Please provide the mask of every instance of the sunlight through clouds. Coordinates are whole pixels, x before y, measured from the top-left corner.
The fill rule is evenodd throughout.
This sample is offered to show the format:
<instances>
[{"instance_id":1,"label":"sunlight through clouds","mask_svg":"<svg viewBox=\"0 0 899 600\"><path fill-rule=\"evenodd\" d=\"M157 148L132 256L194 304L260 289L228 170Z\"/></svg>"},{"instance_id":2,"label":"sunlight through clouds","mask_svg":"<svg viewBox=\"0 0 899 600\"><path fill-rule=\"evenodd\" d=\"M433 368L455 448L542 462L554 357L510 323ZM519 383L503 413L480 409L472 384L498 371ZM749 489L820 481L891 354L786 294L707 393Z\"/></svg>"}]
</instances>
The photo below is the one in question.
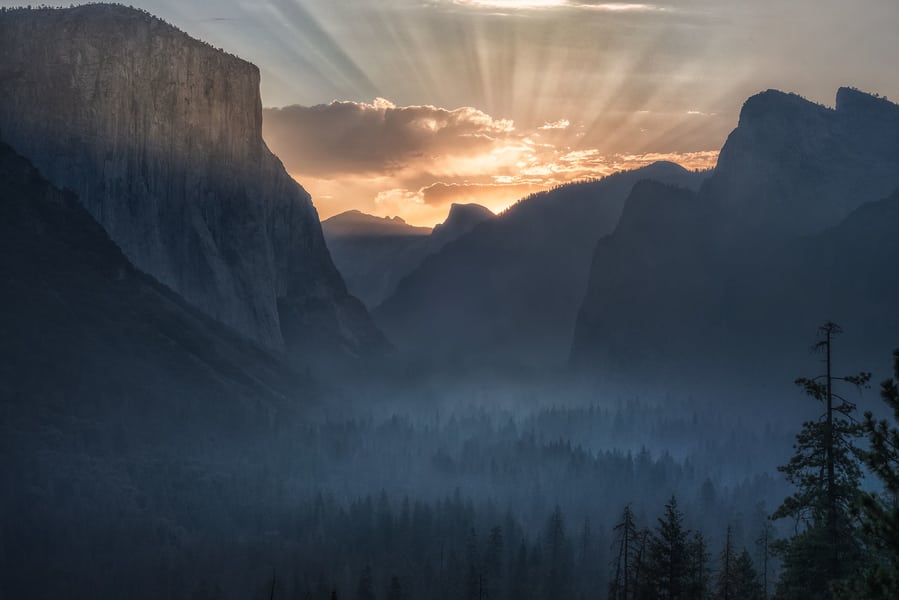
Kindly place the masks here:
<instances>
[{"instance_id":1,"label":"sunlight through clouds","mask_svg":"<svg viewBox=\"0 0 899 600\"><path fill-rule=\"evenodd\" d=\"M596 147L583 147L583 125L564 118L529 129L519 129L511 119L498 118L470 106L448 109L427 105L402 107L382 97L369 103L344 101L309 107L295 106L265 110L264 134L271 149L283 160L289 172L313 194L323 218L354 207L380 216L400 216L412 224L429 225L442 221L451 202L476 202L498 213L525 195L565 183L602 177L621 170L638 168L660 160L674 161L689 169L708 169L716 163L717 151L630 153L610 153Z\"/></svg>"},{"instance_id":2,"label":"sunlight through clouds","mask_svg":"<svg viewBox=\"0 0 899 600\"><path fill-rule=\"evenodd\" d=\"M895 31L899 8L896 0L869 0L863 7L847 2L708 0L357 0L345 3L332 0L141 0L139 5L193 35L259 66L263 107L285 107L282 120L265 110L265 140L311 193L323 217L352 207L371 212L389 204L412 207L420 224L442 221L441 196L420 191L444 183L448 193L478 194L493 210L517 199L515 185L550 186L574 178L595 176L654 157L669 157L688 166L706 166L736 124L743 101L767 88L789 89L820 103L831 104L833 90L845 84L899 98L899 61L882 61L896 54ZM374 201L381 192L392 192L379 204ZM2 6L22 4L17 0L0 0Z\"/></svg>"}]
</instances>

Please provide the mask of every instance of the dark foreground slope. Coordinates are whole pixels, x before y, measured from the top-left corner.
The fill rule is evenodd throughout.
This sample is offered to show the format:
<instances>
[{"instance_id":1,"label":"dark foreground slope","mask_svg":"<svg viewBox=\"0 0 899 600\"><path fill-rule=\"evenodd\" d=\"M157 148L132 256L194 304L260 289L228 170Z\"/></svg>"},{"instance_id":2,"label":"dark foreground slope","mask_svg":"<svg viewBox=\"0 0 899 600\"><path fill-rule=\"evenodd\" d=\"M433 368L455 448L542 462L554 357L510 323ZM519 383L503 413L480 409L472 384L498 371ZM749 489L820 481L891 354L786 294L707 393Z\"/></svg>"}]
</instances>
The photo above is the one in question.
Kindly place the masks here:
<instances>
[{"instance_id":1,"label":"dark foreground slope","mask_svg":"<svg viewBox=\"0 0 899 600\"><path fill-rule=\"evenodd\" d=\"M500 216L481 225L428 258L399 285L396 293L373 312L377 322L400 349L439 360L450 358L472 364L481 362L534 365L563 364L568 356L574 323L586 286L592 252L598 239L614 230L631 187L642 179L654 179L695 189L708 174L690 173L673 163L658 163L633 171L616 174L597 181L568 185L523 200Z\"/></svg>"},{"instance_id":2,"label":"dark foreground slope","mask_svg":"<svg viewBox=\"0 0 899 600\"><path fill-rule=\"evenodd\" d=\"M290 176L261 139L262 114L257 67L195 39L144 12L118 5L95 4L66 9L12 9L0 13L0 135L57 186L71 190L134 265L157 279L204 313L266 347L302 355L377 353L386 345L361 303L349 294L328 253L312 199Z\"/></svg>"},{"instance_id":3,"label":"dark foreground slope","mask_svg":"<svg viewBox=\"0 0 899 600\"><path fill-rule=\"evenodd\" d=\"M191 307L159 283L135 269L72 194L51 186L29 163L4 144L0 148L0 275L4 284L0 300L0 398L10 406L47 406L72 413L90 405L92 412L127 406L152 415L170 411L187 420L198 413L214 421L239 416L248 404L275 411L303 386L293 372L264 350Z\"/></svg>"}]
</instances>

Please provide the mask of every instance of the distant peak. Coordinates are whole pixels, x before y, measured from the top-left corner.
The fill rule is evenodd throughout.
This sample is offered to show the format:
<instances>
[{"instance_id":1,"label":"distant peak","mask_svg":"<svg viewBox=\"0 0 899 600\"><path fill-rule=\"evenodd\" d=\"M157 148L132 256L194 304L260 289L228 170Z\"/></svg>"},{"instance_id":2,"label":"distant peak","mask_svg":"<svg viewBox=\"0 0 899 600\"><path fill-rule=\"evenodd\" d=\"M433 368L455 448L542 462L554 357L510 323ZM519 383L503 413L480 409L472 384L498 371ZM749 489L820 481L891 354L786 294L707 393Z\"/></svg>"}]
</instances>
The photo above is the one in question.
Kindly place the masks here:
<instances>
[{"instance_id":1,"label":"distant peak","mask_svg":"<svg viewBox=\"0 0 899 600\"><path fill-rule=\"evenodd\" d=\"M472 203L465 204L459 203L452 203L448 215L447 222L455 218L468 218L472 217L481 219L493 217L494 213L487 208L481 205Z\"/></svg>"},{"instance_id":2,"label":"distant peak","mask_svg":"<svg viewBox=\"0 0 899 600\"><path fill-rule=\"evenodd\" d=\"M386 217L381 217L364 213L357 209L351 209L333 216L323 221L322 225L326 236L347 236L362 235L366 236L413 235L424 236L430 233L432 229L425 227L416 227L408 224L400 216Z\"/></svg>"},{"instance_id":3,"label":"distant peak","mask_svg":"<svg viewBox=\"0 0 899 600\"><path fill-rule=\"evenodd\" d=\"M788 118L820 112L827 112L831 110L821 105L813 102L795 93L789 93L774 89L770 89L750 97L744 104L740 113L739 124L743 126L756 120L773 116Z\"/></svg>"},{"instance_id":4,"label":"distant peak","mask_svg":"<svg viewBox=\"0 0 899 600\"><path fill-rule=\"evenodd\" d=\"M887 112L899 115L899 105L889 101L886 97L875 94L868 93L852 87L842 87L837 90L835 106L838 113L845 114L864 114L873 112L876 114Z\"/></svg>"},{"instance_id":5,"label":"distant peak","mask_svg":"<svg viewBox=\"0 0 899 600\"><path fill-rule=\"evenodd\" d=\"M434 228L431 238L432 248L435 251L447 243L460 237L481 223L495 217L494 213L482 205L452 203L446 220Z\"/></svg>"}]
</instances>

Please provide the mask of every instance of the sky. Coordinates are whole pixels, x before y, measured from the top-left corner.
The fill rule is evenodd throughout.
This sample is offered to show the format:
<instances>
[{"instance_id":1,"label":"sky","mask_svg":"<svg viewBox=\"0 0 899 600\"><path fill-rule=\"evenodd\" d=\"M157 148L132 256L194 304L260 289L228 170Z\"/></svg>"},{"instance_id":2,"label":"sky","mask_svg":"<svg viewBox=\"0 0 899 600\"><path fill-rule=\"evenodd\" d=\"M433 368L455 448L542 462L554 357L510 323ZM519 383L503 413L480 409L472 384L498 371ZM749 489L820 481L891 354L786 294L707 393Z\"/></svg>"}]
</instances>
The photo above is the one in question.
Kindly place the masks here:
<instances>
[{"instance_id":1,"label":"sky","mask_svg":"<svg viewBox=\"0 0 899 600\"><path fill-rule=\"evenodd\" d=\"M351 208L382 216L400 216L413 224L432 225L443 220L451 202L478 202L497 212L527 193L667 158L693 169L713 166L719 149L736 124L742 103L752 94L771 88L794 92L831 107L836 89L844 84L899 99L899 2L893 0L667 0L636 2L573 0L130 0L191 34L253 62L261 69L265 141L312 196L322 219Z\"/></svg>"}]
</instances>

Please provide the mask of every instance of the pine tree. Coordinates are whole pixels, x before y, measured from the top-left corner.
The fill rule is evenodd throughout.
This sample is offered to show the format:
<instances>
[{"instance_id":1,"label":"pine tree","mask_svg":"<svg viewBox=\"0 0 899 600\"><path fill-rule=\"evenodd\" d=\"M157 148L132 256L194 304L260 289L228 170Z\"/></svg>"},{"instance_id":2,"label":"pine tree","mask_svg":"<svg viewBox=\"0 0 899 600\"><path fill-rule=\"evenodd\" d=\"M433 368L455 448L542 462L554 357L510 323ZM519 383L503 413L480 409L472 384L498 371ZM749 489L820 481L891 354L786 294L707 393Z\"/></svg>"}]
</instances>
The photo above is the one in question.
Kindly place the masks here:
<instances>
[{"instance_id":1,"label":"pine tree","mask_svg":"<svg viewBox=\"0 0 899 600\"><path fill-rule=\"evenodd\" d=\"M703 534L699 531L695 531L690 537L687 547L688 558L689 580L686 597L692 600L705 600L709 594L710 574L708 566L709 560L709 552Z\"/></svg>"},{"instance_id":2,"label":"pine tree","mask_svg":"<svg viewBox=\"0 0 899 600\"><path fill-rule=\"evenodd\" d=\"M480 600L483 595L483 590L484 584L478 549L478 541L476 532L473 528L470 529L466 543L467 564L466 583L466 593L465 597L469 600Z\"/></svg>"},{"instance_id":3,"label":"pine tree","mask_svg":"<svg viewBox=\"0 0 899 600\"><path fill-rule=\"evenodd\" d=\"M620 522L614 527L612 571L609 587L609 600L629 600L634 597L636 588L634 571L640 550L639 536L632 509L629 503L624 509Z\"/></svg>"},{"instance_id":4,"label":"pine tree","mask_svg":"<svg viewBox=\"0 0 899 600\"><path fill-rule=\"evenodd\" d=\"M761 583L751 557L748 550L744 549L741 554L737 557L733 567L735 589L735 594L733 598L741 600L762 600L764 596Z\"/></svg>"},{"instance_id":5,"label":"pine tree","mask_svg":"<svg viewBox=\"0 0 899 600\"><path fill-rule=\"evenodd\" d=\"M568 597L570 590L570 578L573 552L565 531L564 517L561 510L557 505L546 525L544 533L544 542L546 561L546 577L544 585L544 597L550 600Z\"/></svg>"},{"instance_id":6,"label":"pine tree","mask_svg":"<svg viewBox=\"0 0 899 600\"><path fill-rule=\"evenodd\" d=\"M526 543L522 541L519 547L514 563L508 587L509 592L508 596L509 600L523 600L529 597L529 590L531 589L529 575L529 560Z\"/></svg>"},{"instance_id":7,"label":"pine tree","mask_svg":"<svg viewBox=\"0 0 899 600\"><path fill-rule=\"evenodd\" d=\"M502 561L504 546L502 527L496 526L491 529L488 539L484 559L484 576L486 581L487 595L493 598L501 598L500 585L502 578Z\"/></svg>"},{"instance_id":8,"label":"pine tree","mask_svg":"<svg viewBox=\"0 0 899 600\"><path fill-rule=\"evenodd\" d=\"M768 512L765 508L764 503L760 503L757 510L757 516L759 523L758 535L755 541L758 553L760 572L760 579L763 591L763 597L767 598L769 594L769 576L770 570L771 548L775 533L771 520L768 516Z\"/></svg>"},{"instance_id":9,"label":"pine tree","mask_svg":"<svg viewBox=\"0 0 899 600\"><path fill-rule=\"evenodd\" d=\"M687 533L682 526L683 517L677 507L676 497L672 496L666 505L664 516L658 520L657 526L650 540L647 575L649 588L657 600L671 600L683 598L689 586L689 565L687 559Z\"/></svg>"},{"instance_id":10,"label":"pine tree","mask_svg":"<svg viewBox=\"0 0 899 600\"><path fill-rule=\"evenodd\" d=\"M736 568L733 544L732 528L728 526L725 539L725 544L720 556L718 576L714 596L715 600L740 600L737 594L737 585Z\"/></svg>"},{"instance_id":11,"label":"pine tree","mask_svg":"<svg viewBox=\"0 0 899 600\"><path fill-rule=\"evenodd\" d=\"M826 373L813 378L800 378L795 381L807 394L824 405L825 411L817 420L804 423L794 446L796 452L788 464L778 468L797 489L772 515L773 519L791 518L795 520L797 532L792 538L775 542L774 547L783 559L783 572L776 589L776 598L831 599L830 584L854 571L861 557L856 528L851 518L851 508L858 498L861 470L854 441L861 433L860 426L851 418L856 406L832 390L834 381L848 382L860 388L865 386L870 378L868 373L842 377L833 376L831 362L833 337L841 331L836 324L827 322L819 330L820 339L815 347L825 353Z\"/></svg>"},{"instance_id":12,"label":"pine tree","mask_svg":"<svg viewBox=\"0 0 899 600\"><path fill-rule=\"evenodd\" d=\"M870 445L862 454L863 463L880 481L883 487L881 493L868 492L860 496L860 512L866 559L865 568L840 587L838 596L843 598L890 599L899 598L899 348L893 352L893 367L894 377L881 383L881 397L892 411L894 422L893 427L887 420L876 420L870 411L865 414L864 429Z\"/></svg>"}]
</instances>

